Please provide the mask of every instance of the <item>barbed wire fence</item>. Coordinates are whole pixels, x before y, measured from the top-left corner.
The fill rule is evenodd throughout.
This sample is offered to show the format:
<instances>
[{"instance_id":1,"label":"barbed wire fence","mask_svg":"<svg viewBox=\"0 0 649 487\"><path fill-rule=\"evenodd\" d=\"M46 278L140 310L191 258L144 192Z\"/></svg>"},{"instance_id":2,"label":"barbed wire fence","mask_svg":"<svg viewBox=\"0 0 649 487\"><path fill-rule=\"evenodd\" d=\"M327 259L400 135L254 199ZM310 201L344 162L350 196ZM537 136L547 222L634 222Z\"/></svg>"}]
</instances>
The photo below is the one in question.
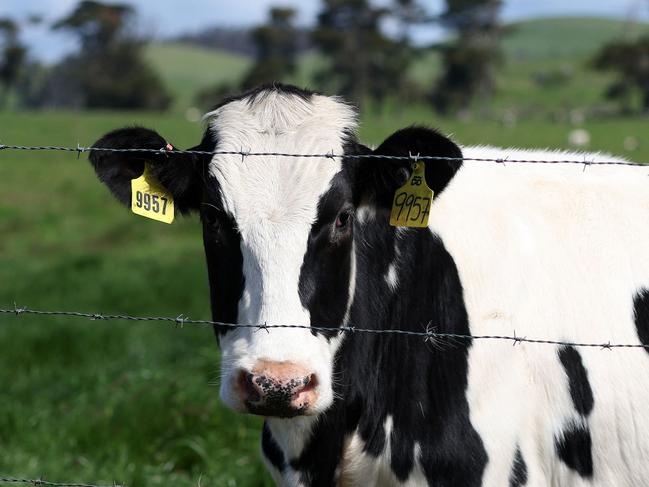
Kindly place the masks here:
<instances>
[{"instance_id":1,"label":"barbed wire fence","mask_svg":"<svg viewBox=\"0 0 649 487\"><path fill-rule=\"evenodd\" d=\"M349 159L417 160L426 161L442 160L447 161L461 161L507 164L569 164L587 167L593 165L604 165L649 168L649 163L641 162L633 162L620 159L616 160L596 160L592 158L592 154L585 153L583 160L569 159L521 159L505 157L501 158L486 158L465 156L459 157L436 156L413 154L406 156L371 154L337 154L333 152L316 154L298 153L240 151L231 151L213 150L215 151L169 149L165 147L159 149L145 148L111 148L80 146L73 147L65 146L29 146L0 144L0 151L6 150L23 151L48 151L71 152L75 153L79 156L84 153L95 152L168 154L207 155L217 156L222 155L235 155L243 157L267 157Z\"/></svg>"},{"instance_id":2,"label":"barbed wire fence","mask_svg":"<svg viewBox=\"0 0 649 487\"><path fill-rule=\"evenodd\" d=\"M42 478L38 479L31 479L7 477L0 477L0 483L9 484L17 484L39 486L39 485L51 487L125 487L115 482L109 485L102 485L83 483L65 483L43 480Z\"/></svg>"},{"instance_id":3,"label":"barbed wire fence","mask_svg":"<svg viewBox=\"0 0 649 487\"><path fill-rule=\"evenodd\" d=\"M32 309L15 305L11 308L0 309L0 315L12 315L17 318L24 315L31 315L102 321L162 322L181 328L186 325L209 326L219 326L231 328L246 328L264 331L280 328L287 329L305 329L330 333L351 334L361 333L380 335L394 335L418 338L439 346L446 341L452 346L459 341L485 340L510 342L514 345L525 343L540 345L567 346L581 348L594 348L602 350L623 349L649 349L649 345L640 343L582 342L533 338L514 335L475 335L438 332L432 323L422 326L422 331L394 329L375 329L359 328L349 325L333 327L292 324L245 324L191 319L183 315L175 317L153 316L133 316L125 314L108 314L96 312L44 310ZM308 154L273 152L180 150L164 147L159 149L143 148L108 148L80 146L32 146L0 144L0 151L52 151L76 153L78 158L83 154L91 152L179 154L211 156L234 155L242 157L272 157L357 160L364 159L391 160L430 161L440 160L449 161L506 164L540 164L547 165L566 164L583 166L584 171L590 166L623 166L649 169L649 163L632 162L620 159L616 160L594 160L591 154L584 154L583 160L569 159L534 159L427 156L410 153L406 156L371 154L336 154L332 152L324 154ZM83 483L54 482L45 480L8 477L0 477L0 483L56 487L120 487L120 484L102 485Z\"/></svg>"},{"instance_id":4,"label":"barbed wire fence","mask_svg":"<svg viewBox=\"0 0 649 487\"><path fill-rule=\"evenodd\" d=\"M344 334L362 333L380 335L400 335L420 338L427 342L440 343L444 341L462 340L467 341L480 340L509 341L515 345L522 343L539 344L585 348L613 349L618 348L634 348L649 349L649 344L635 343L610 343L580 342L545 339L529 338L525 336L509 335L477 335L437 332L434 325L430 323L423 326L424 331L417 331L397 329L379 329L363 328L347 325L338 327L294 324L247 324L191 319L183 315L175 317L153 316L134 316L123 314L108 314L77 311L66 311L38 310L15 306L11 309L0 309L0 314L20 316L26 315L52 316L70 318L84 318L94 321L128 321L151 322L163 322L182 328L186 325L213 326L220 326L234 329L239 328L253 329L257 331L267 331L273 329L303 329L311 331Z\"/></svg>"}]
</instances>

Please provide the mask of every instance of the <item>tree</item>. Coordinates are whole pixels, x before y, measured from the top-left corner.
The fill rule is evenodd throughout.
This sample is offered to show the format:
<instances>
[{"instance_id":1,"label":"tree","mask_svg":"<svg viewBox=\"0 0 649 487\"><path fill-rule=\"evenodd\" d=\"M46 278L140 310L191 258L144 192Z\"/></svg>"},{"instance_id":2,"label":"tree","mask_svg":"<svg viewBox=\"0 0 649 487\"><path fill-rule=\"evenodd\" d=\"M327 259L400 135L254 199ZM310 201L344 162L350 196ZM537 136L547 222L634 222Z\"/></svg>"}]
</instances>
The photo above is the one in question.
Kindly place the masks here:
<instances>
[{"instance_id":1,"label":"tree","mask_svg":"<svg viewBox=\"0 0 649 487\"><path fill-rule=\"evenodd\" d=\"M413 25L419 25L432 22L433 20L424 7L416 0L393 0L393 4L391 11L392 16L396 19L399 25L399 36L402 41L410 42L410 27Z\"/></svg>"},{"instance_id":2,"label":"tree","mask_svg":"<svg viewBox=\"0 0 649 487\"><path fill-rule=\"evenodd\" d=\"M252 35L256 49L256 59L255 63L242 81L242 89L248 89L263 83L279 81L294 73L296 69L297 39L297 32L293 24L295 9L272 7L270 11L270 18L268 23L254 29Z\"/></svg>"},{"instance_id":3,"label":"tree","mask_svg":"<svg viewBox=\"0 0 649 487\"><path fill-rule=\"evenodd\" d=\"M593 61L594 67L599 70L616 72L619 76L617 80L608 87L606 94L608 98L620 100L627 108L634 93L639 93L641 100L642 111L649 112L649 35L634 41L626 42L614 42L606 45L598 52Z\"/></svg>"},{"instance_id":4,"label":"tree","mask_svg":"<svg viewBox=\"0 0 649 487\"><path fill-rule=\"evenodd\" d=\"M324 5L318 17L318 25L313 36L314 44L327 59L328 65L316 75L316 81L322 88L343 94L359 104L366 97L380 102L390 94L398 95L405 86L406 74L410 59L409 46L406 41L393 40L382 33L380 26L381 20L390 14L389 9L370 6L369 0L324 0Z\"/></svg>"},{"instance_id":5,"label":"tree","mask_svg":"<svg viewBox=\"0 0 649 487\"><path fill-rule=\"evenodd\" d=\"M443 73L434 86L431 99L435 107L442 112L447 112L452 108L467 108L475 97L486 97L494 90L495 84L494 68L501 59L499 43L501 31L498 16L501 4L501 0L446 0L447 7L441 18L442 24L456 32L456 40L441 47L443 67Z\"/></svg>"},{"instance_id":6,"label":"tree","mask_svg":"<svg viewBox=\"0 0 649 487\"><path fill-rule=\"evenodd\" d=\"M79 53L64 60L55 74L58 79L63 79L72 86L78 89L82 105L87 108L133 108L164 109L169 105L170 99L158 76L144 60L142 53L144 42L133 33L132 24L135 12L131 6L124 4L106 4L92 0L82 0L72 13L55 24L53 28L66 30L78 36L81 47ZM56 84L56 80L50 80L50 84Z\"/></svg>"},{"instance_id":7,"label":"tree","mask_svg":"<svg viewBox=\"0 0 649 487\"><path fill-rule=\"evenodd\" d=\"M106 4L93 0L82 0L71 14L55 23L53 29L67 29L79 36L83 52L97 54L101 53L120 43L133 41L124 34L127 24L131 20L134 13L133 7L125 4Z\"/></svg>"},{"instance_id":8,"label":"tree","mask_svg":"<svg viewBox=\"0 0 649 487\"><path fill-rule=\"evenodd\" d=\"M0 106L6 106L10 93L15 87L20 77L22 68L26 58L27 48L19 41L19 25L7 17L0 19L0 35L2 36L0 44L2 56L0 58L0 83L2 86L2 93L0 97Z\"/></svg>"}]
</instances>

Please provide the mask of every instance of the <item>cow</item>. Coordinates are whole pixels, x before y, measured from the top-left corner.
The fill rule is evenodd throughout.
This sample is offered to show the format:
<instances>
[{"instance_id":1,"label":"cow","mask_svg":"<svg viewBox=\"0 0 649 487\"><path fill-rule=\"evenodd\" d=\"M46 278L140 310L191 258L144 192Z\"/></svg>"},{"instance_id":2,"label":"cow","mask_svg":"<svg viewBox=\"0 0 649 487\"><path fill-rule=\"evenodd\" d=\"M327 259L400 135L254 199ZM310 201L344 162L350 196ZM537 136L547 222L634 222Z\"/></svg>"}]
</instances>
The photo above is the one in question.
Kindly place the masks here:
<instances>
[{"instance_id":1,"label":"cow","mask_svg":"<svg viewBox=\"0 0 649 487\"><path fill-rule=\"evenodd\" d=\"M598 486L635 487L649 484L649 355L643 347L605 350L577 346L574 342L649 344L649 169L598 164L609 155L460 146L438 131L416 125L397 131L372 150L357 140L357 111L343 100L275 83L229 99L207 113L204 136L192 153L184 152L153 130L135 127L114 130L95 142L94 148L151 148L151 153L92 151L89 157L100 180L127 206L131 201L131 180L140 176L145 166L174 199L176 212L200 214L214 322L263 326L259 328L214 325L221 352L222 381L219 394L228 408L265 417L261 438L262 457L278 486ZM395 191L410 179L417 154L433 196L426 228L395 227L388 224ZM340 332L341 328L448 333L466 337L427 340L416 334ZM560 344L537 344L478 339L482 334L551 339ZM506 158L554 161L573 159L595 162L588 165L507 163ZM500 159L504 164L474 161L481 158ZM292 157L285 154L316 154L320 157ZM278 324L303 326L294 328L263 327ZM274 155L240 155L241 151Z\"/></svg>"}]
</instances>

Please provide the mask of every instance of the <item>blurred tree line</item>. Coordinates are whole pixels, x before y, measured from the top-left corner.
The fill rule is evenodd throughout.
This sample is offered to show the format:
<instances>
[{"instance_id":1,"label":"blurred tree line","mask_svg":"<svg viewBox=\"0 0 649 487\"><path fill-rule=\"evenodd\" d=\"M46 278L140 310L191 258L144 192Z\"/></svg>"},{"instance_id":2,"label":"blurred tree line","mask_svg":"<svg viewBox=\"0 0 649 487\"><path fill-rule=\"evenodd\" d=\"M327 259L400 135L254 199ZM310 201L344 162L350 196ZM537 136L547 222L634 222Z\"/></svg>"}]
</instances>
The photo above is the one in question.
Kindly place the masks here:
<instances>
[{"instance_id":1,"label":"blurred tree line","mask_svg":"<svg viewBox=\"0 0 649 487\"><path fill-rule=\"evenodd\" d=\"M15 88L20 78L22 67L26 56L27 50L25 46L21 44L18 37L19 27L15 22L10 19L0 19L0 35L2 35L2 56L0 59L0 83L1 87L0 100L0 106L6 106L9 95Z\"/></svg>"},{"instance_id":2,"label":"blurred tree line","mask_svg":"<svg viewBox=\"0 0 649 487\"><path fill-rule=\"evenodd\" d=\"M252 29L249 35L250 47L255 52L254 63L237 84L213 86L197 95L197 104L206 109L227 95L264 83L297 79L300 56L306 44L318 52L323 61L312 80L313 88L329 93L341 94L357 103L380 107L386 99L407 103L427 103L442 113L453 113L470 107L475 99L487 100L496 89L495 76L503 60L501 42L504 32L499 17L502 0L446 0L441 12L431 13L426 0L394 0L377 3L370 0L322 0L316 24L310 32L296 25L296 10L285 7L270 8L267 22ZM29 58L27 50L20 40L20 26L10 19L0 19L0 106L6 106L12 95L20 107L116 108L121 109L166 109L172 100L158 75L144 60L143 51L146 39L137 33L134 8L126 4L109 4L94 0L82 0L69 15L55 22L51 28L73 34L79 41L79 49L52 67L45 67ZM633 100L639 99L643 111L649 111L649 37L635 41L614 43L604 47L592 62L593 68L618 72L619 78L608 89L607 96L620 102L630 112ZM411 66L432 50L438 51L441 62L437 75L423 87L413 84L408 76ZM410 33L415 28L443 28L450 33L447 39L433 46L416 46Z\"/></svg>"},{"instance_id":3,"label":"blurred tree line","mask_svg":"<svg viewBox=\"0 0 649 487\"><path fill-rule=\"evenodd\" d=\"M3 48L4 55L0 65L0 80L6 93L13 89L21 107L30 108L44 108L63 107L67 108L164 109L170 105L171 98L158 75L143 59L145 40L137 35L134 25L135 11L132 6L125 4L108 4L93 0L82 0L69 15L56 21L50 28L70 33L78 39L79 47L78 52L69 55L49 69L35 62L27 62L25 48L18 40L18 25L7 18L0 22L0 31L4 30Z\"/></svg>"},{"instance_id":4,"label":"blurred tree line","mask_svg":"<svg viewBox=\"0 0 649 487\"><path fill-rule=\"evenodd\" d=\"M635 95L639 95L641 108L645 113L649 113L649 37L644 37L635 41L625 42L613 42L603 47L593 60L594 68L604 71L613 71L619 76L608 88L606 94L608 98L620 101L625 112L632 112L632 99Z\"/></svg>"},{"instance_id":5,"label":"blurred tree line","mask_svg":"<svg viewBox=\"0 0 649 487\"><path fill-rule=\"evenodd\" d=\"M340 94L358 104L369 102L378 107L388 98L409 102L429 102L442 113L467 107L476 96L488 96L494 88L494 69L501 58L499 44L500 28L498 17L501 0L446 0L446 10L440 15L435 16L426 9L424 0L394 0L379 6L369 0L323 0L311 38L313 46L325 60L325 65L316 72L313 83L321 91ZM297 29L294 22L296 11L288 8L271 8L268 22L252 31L256 50L255 62L238 86L221 85L210 88L199 94L197 102L205 108L224 94L266 83L294 78L297 64ZM442 54L444 69L438 80L432 80L429 88L423 90L411 83L408 76L410 67L428 49L414 46L410 34L411 26L440 24L454 32L454 40L438 47ZM383 27L390 22L398 27L395 32L388 35Z\"/></svg>"}]
</instances>

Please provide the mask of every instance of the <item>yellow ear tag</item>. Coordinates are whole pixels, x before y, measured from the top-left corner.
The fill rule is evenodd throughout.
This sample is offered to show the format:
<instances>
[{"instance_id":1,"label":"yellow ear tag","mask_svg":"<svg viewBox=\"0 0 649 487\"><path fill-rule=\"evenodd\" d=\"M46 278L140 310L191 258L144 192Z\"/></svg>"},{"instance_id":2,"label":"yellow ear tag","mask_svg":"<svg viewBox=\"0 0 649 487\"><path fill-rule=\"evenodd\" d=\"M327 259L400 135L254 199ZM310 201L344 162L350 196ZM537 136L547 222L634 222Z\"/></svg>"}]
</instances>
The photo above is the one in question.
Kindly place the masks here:
<instances>
[{"instance_id":1,"label":"yellow ear tag","mask_svg":"<svg viewBox=\"0 0 649 487\"><path fill-rule=\"evenodd\" d=\"M174 208L174 202L171 195L157 180L151 173L148 163L145 167L143 174L138 178L131 181L132 196L131 207L133 213L152 219L169 224L173 222L175 213Z\"/></svg>"},{"instance_id":2,"label":"yellow ear tag","mask_svg":"<svg viewBox=\"0 0 649 487\"><path fill-rule=\"evenodd\" d=\"M430 209L433 196L433 192L427 185L425 178L425 165L416 161L413 165L413 171L410 180L396 191L393 201L390 218L390 225L398 227L427 227Z\"/></svg>"}]
</instances>

